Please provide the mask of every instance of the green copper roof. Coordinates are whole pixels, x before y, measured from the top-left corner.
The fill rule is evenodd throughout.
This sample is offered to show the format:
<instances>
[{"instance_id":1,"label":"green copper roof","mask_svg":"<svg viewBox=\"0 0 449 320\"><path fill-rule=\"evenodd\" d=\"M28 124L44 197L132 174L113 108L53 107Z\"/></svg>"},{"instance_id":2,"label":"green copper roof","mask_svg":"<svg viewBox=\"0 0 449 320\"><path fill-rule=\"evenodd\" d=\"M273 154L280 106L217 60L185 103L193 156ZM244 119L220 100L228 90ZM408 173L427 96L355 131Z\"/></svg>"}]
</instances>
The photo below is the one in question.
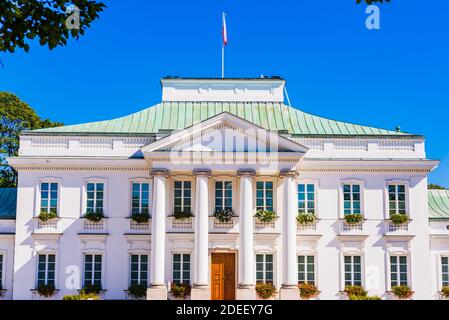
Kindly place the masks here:
<instances>
[{"instance_id":1,"label":"green copper roof","mask_svg":"<svg viewBox=\"0 0 449 320\"><path fill-rule=\"evenodd\" d=\"M0 219L15 219L16 215L17 190L18 189L12 188L0 188Z\"/></svg>"},{"instance_id":2,"label":"green copper roof","mask_svg":"<svg viewBox=\"0 0 449 320\"><path fill-rule=\"evenodd\" d=\"M294 135L362 135L375 136L379 135L398 136L408 136L404 133L332 120L309 114L281 103L258 102L260 103L247 102L164 102L154 106L124 117L106 121L35 130L30 133L81 134L141 134L156 133L160 130L180 130L188 127L224 112L228 112L269 130L282 130Z\"/></svg>"},{"instance_id":3,"label":"green copper roof","mask_svg":"<svg viewBox=\"0 0 449 320\"><path fill-rule=\"evenodd\" d=\"M449 190L429 190L428 192L429 218L432 219L449 219Z\"/></svg>"}]
</instances>

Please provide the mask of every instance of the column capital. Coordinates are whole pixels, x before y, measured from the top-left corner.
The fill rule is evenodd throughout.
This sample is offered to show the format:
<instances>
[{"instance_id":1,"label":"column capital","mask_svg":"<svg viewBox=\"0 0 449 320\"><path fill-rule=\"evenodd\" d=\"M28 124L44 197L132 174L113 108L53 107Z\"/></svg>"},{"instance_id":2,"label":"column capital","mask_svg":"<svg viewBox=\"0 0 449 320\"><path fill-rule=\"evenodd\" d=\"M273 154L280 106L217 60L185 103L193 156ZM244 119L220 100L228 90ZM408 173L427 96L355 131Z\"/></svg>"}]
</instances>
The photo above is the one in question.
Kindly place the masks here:
<instances>
[{"instance_id":1,"label":"column capital","mask_svg":"<svg viewBox=\"0 0 449 320\"><path fill-rule=\"evenodd\" d=\"M256 171L253 169L241 169L237 170L237 176L241 177L244 176L251 176L251 177L256 175Z\"/></svg>"},{"instance_id":2,"label":"column capital","mask_svg":"<svg viewBox=\"0 0 449 320\"><path fill-rule=\"evenodd\" d=\"M285 169L281 169L283 170L280 170L279 176L284 178L287 177L291 177L295 178L298 174L299 173L295 170Z\"/></svg>"},{"instance_id":3,"label":"column capital","mask_svg":"<svg viewBox=\"0 0 449 320\"><path fill-rule=\"evenodd\" d=\"M193 172L193 176L207 176L207 177L211 176L211 170L209 169L194 169Z\"/></svg>"},{"instance_id":4,"label":"column capital","mask_svg":"<svg viewBox=\"0 0 449 320\"><path fill-rule=\"evenodd\" d=\"M169 171L168 169L162 168L153 168L150 172L150 176L159 176L168 177L170 172Z\"/></svg>"}]
</instances>

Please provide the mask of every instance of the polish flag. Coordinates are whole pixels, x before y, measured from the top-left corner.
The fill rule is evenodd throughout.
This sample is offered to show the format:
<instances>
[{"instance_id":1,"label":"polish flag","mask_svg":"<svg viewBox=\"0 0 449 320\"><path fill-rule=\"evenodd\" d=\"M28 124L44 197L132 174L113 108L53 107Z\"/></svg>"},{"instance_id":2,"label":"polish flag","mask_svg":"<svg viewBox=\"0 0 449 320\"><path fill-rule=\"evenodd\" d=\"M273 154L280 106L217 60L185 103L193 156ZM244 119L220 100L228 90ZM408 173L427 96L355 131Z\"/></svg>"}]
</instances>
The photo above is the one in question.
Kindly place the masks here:
<instances>
[{"instance_id":1,"label":"polish flag","mask_svg":"<svg viewBox=\"0 0 449 320\"><path fill-rule=\"evenodd\" d=\"M226 19L226 15L227 14L223 13L223 26L222 31L223 41L223 45L226 46L228 42L227 32Z\"/></svg>"}]
</instances>

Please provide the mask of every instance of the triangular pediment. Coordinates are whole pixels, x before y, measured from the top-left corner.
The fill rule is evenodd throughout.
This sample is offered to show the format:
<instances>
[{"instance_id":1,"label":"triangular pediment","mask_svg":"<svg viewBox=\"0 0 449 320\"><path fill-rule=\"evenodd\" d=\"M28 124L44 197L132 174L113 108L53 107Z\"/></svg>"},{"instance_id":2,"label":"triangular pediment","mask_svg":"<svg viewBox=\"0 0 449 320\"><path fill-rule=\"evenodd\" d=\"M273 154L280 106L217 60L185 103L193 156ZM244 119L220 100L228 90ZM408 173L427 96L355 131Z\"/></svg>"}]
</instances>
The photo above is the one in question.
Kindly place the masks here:
<instances>
[{"instance_id":1,"label":"triangular pediment","mask_svg":"<svg viewBox=\"0 0 449 320\"><path fill-rule=\"evenodd\" d=\"M193 126L177 132L154 142L142 148L142 153L147 154L153 152L170 152L174 151L185 152L234 152L238 153L271 152L292 152L304 154L308 148L280 135L276 132L266 130L254 124L229 113L222 113Z\"/></svg>"}]
</instances>

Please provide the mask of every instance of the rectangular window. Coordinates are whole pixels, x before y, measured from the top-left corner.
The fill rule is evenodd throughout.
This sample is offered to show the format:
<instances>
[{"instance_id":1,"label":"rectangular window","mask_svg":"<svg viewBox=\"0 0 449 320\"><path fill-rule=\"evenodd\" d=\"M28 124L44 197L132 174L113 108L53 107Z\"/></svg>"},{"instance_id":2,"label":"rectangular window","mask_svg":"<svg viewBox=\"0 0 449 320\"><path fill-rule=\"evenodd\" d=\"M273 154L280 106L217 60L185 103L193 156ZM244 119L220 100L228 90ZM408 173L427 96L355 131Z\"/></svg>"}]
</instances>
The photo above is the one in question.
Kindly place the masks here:
<instances>
[{"instance_id":1,"label":"rectangular window","mask_svg":"<svg viewBox=\"0 0 449 320\"><path fill-rule=\"evenodd\" d=\"M57 214L58 196L58 183L50 183L44 182L46 183L41 183L41 212L49 212Z\"/></svg>"},{"instance_id":2,"label":"rectangular window","mask_svg":"<svg viewBox=\"0 0 449 320\"><path fill-rule=\"evenodd\" d=\"M362 286L362 275L361 256L344 256L344 272L345 286L348 285Z\"/></svg>"},{"instance_id":3,"label":"rectangular window","mask_svg":"<svg viewBox=\"0 0 449 320\"><path fill-rule=\"evenodd\" d=\"M215 186L215 210L232 210L232 182L230 181L216 181Z\"/></svg>"},{"instance_id":4,"label":"rectangular window","mask_svg":"<svg viewBox=\"0 0 449 320\"><path fill-rule=\"evenodd\" d=\"M132 254L130 257L130 283L131 285L136 284L147 286L148 282L148 255L144 254Z\"/></svg>"},{"instance_id":5,"label":"rectangular window","mask_svg":"<svg viewBox=\"0 0 449 320\"><path fill-rule=\"evenodd\" d=\"M175 181L174 186L174 208L175 212L186 212L191 213L191 182L189 181Z\"/></svg>"},{"instance_id":6,"label":"rectangular window","mask_svg":"<svg viewBox=\"0 0 449 320\"><path fill-rule=\"evenodd\" d=\"M406 214L406 205L405 190L405 186L403 185L389 185L388 187L389 199L389 212L390 216L394 214Z\"/></svg>"},{"instance_id":7,"label":"rectangular window","mask_svg":"<svg viewBox=\"0 0 449 320\"><path fill-rule=\"evenodd\" d=\"M350 214L361 214L361 189L360 185L352 184L345 184L343 185L344 207L344 213L345 215Z\"/></svg>"},{"instance_id":8,"label":"rectangular window","mask_svg":"<svg viewBox=\"0 0 449 320\"><path fill-rule=\"evenodd\" d=\"M273 255L271 254L257 254L256 257L256 281L258 282L269 283L273 283Z\"/></svg>"},{"instance_id":9,"label":"rectangular window","mask_svg":"<svg viewBox=\"0 0 449 320\"><path fill-rule=\"evenodd\" d=\"M191 259L191 255L189 254L173 254L173 283L179 284L183 283L191 285L190 284L190 273Z\"/></svg>"},{"instance_id":10,"label":"rectangular window","mask_svg":"<svg viewBox=\"0 0 449 320\"><path fill-rule=\"evenodd\" d=\"M91 285L96 285L102 287L102 254L84 254L84 286Z\"/></svg>"},{"instance_id":11,"label":"rectangular window","mask_svg":"<svg viewBox=\"0 0 449 320\"><path fill-rule=\"evenodd\" d=\"M267 181L258 181L256 184L256 204L257 210L262 210L273 211L273 182Z\"/></svg>"},{"instance_id":12,"label":"rectangular window","mask_svg":"<svg viewBox=\"0 0 449 320\"><path fill-rule=\"evenodd\" d=\"M449 257L441 257L441 262L442 282L442 286L449 286Z\"/></svg>"},{"instance_id":13,"label":"rectangular window","mask_svg":"<svg viewBox=\"0 0 449 320\"><path fill-rule=\"evenodd\" d=\"M298 187L298 212L303 213L315 214L315 185L313 184L299 184Z\"/></svg>"},{"instance_id":14,"label":"rectangular window","mask_svg":"<svg viewBox=\"0 0 449 320\"><path fill-rule=\"evenodd\" d=\"M149 183L132 183L132 214L149 214L149 194L150 196L149 187Z\"/></svg>"},{"instance_id":15,"label":"rectangular window","mask_svg":"<svg viewBox=\"0 0 449 320\"><path fill-rule=\"evenodd\" d=\"M298 256L298 282L301 283L306 283L315 284L315 257L313 256Z\"/></svg>"},{"instance_id":16,"label":"rectangular window","mask_svg":"<svg viewBox=\"0 0 449 320\"><path fill-rule=\"evenodd\" d=\"M408 281L407 260L407 256L390 256L390 273L391 287L393 287L399 285L408 285Z\"/></svg>"},{"instance_id":17,"label":"rectangular window","mask_svg":"<svg viewBox=\"0 0 449 320\"><path fill-rule=\"evenodd\" d=\"M87 198L86 213L103 213L104 199L104 184L102 183L87 183L86 187L87 191Z\"/></svg>"},{"instance_id":18,"label":"rectangular window","mask_svg":"<svg viewBox=\"0 0 449 320\"><path fill-rule=\"evenodd\" d=\"M37 286L42 285L50 285L55 286L55 254L39 254L38 259Z\"/></svg>"},{"instance_id":19,"label":"rectangular window","mask_svg":"<svg viewBox=\"0 0 449 320\"><path fill-rule=\"evenodd\" d=\"M4 259L4 255L2 254L0 254L0 290L4 289L3 288L3 273Z\"/></svg>"}]
</instances>

